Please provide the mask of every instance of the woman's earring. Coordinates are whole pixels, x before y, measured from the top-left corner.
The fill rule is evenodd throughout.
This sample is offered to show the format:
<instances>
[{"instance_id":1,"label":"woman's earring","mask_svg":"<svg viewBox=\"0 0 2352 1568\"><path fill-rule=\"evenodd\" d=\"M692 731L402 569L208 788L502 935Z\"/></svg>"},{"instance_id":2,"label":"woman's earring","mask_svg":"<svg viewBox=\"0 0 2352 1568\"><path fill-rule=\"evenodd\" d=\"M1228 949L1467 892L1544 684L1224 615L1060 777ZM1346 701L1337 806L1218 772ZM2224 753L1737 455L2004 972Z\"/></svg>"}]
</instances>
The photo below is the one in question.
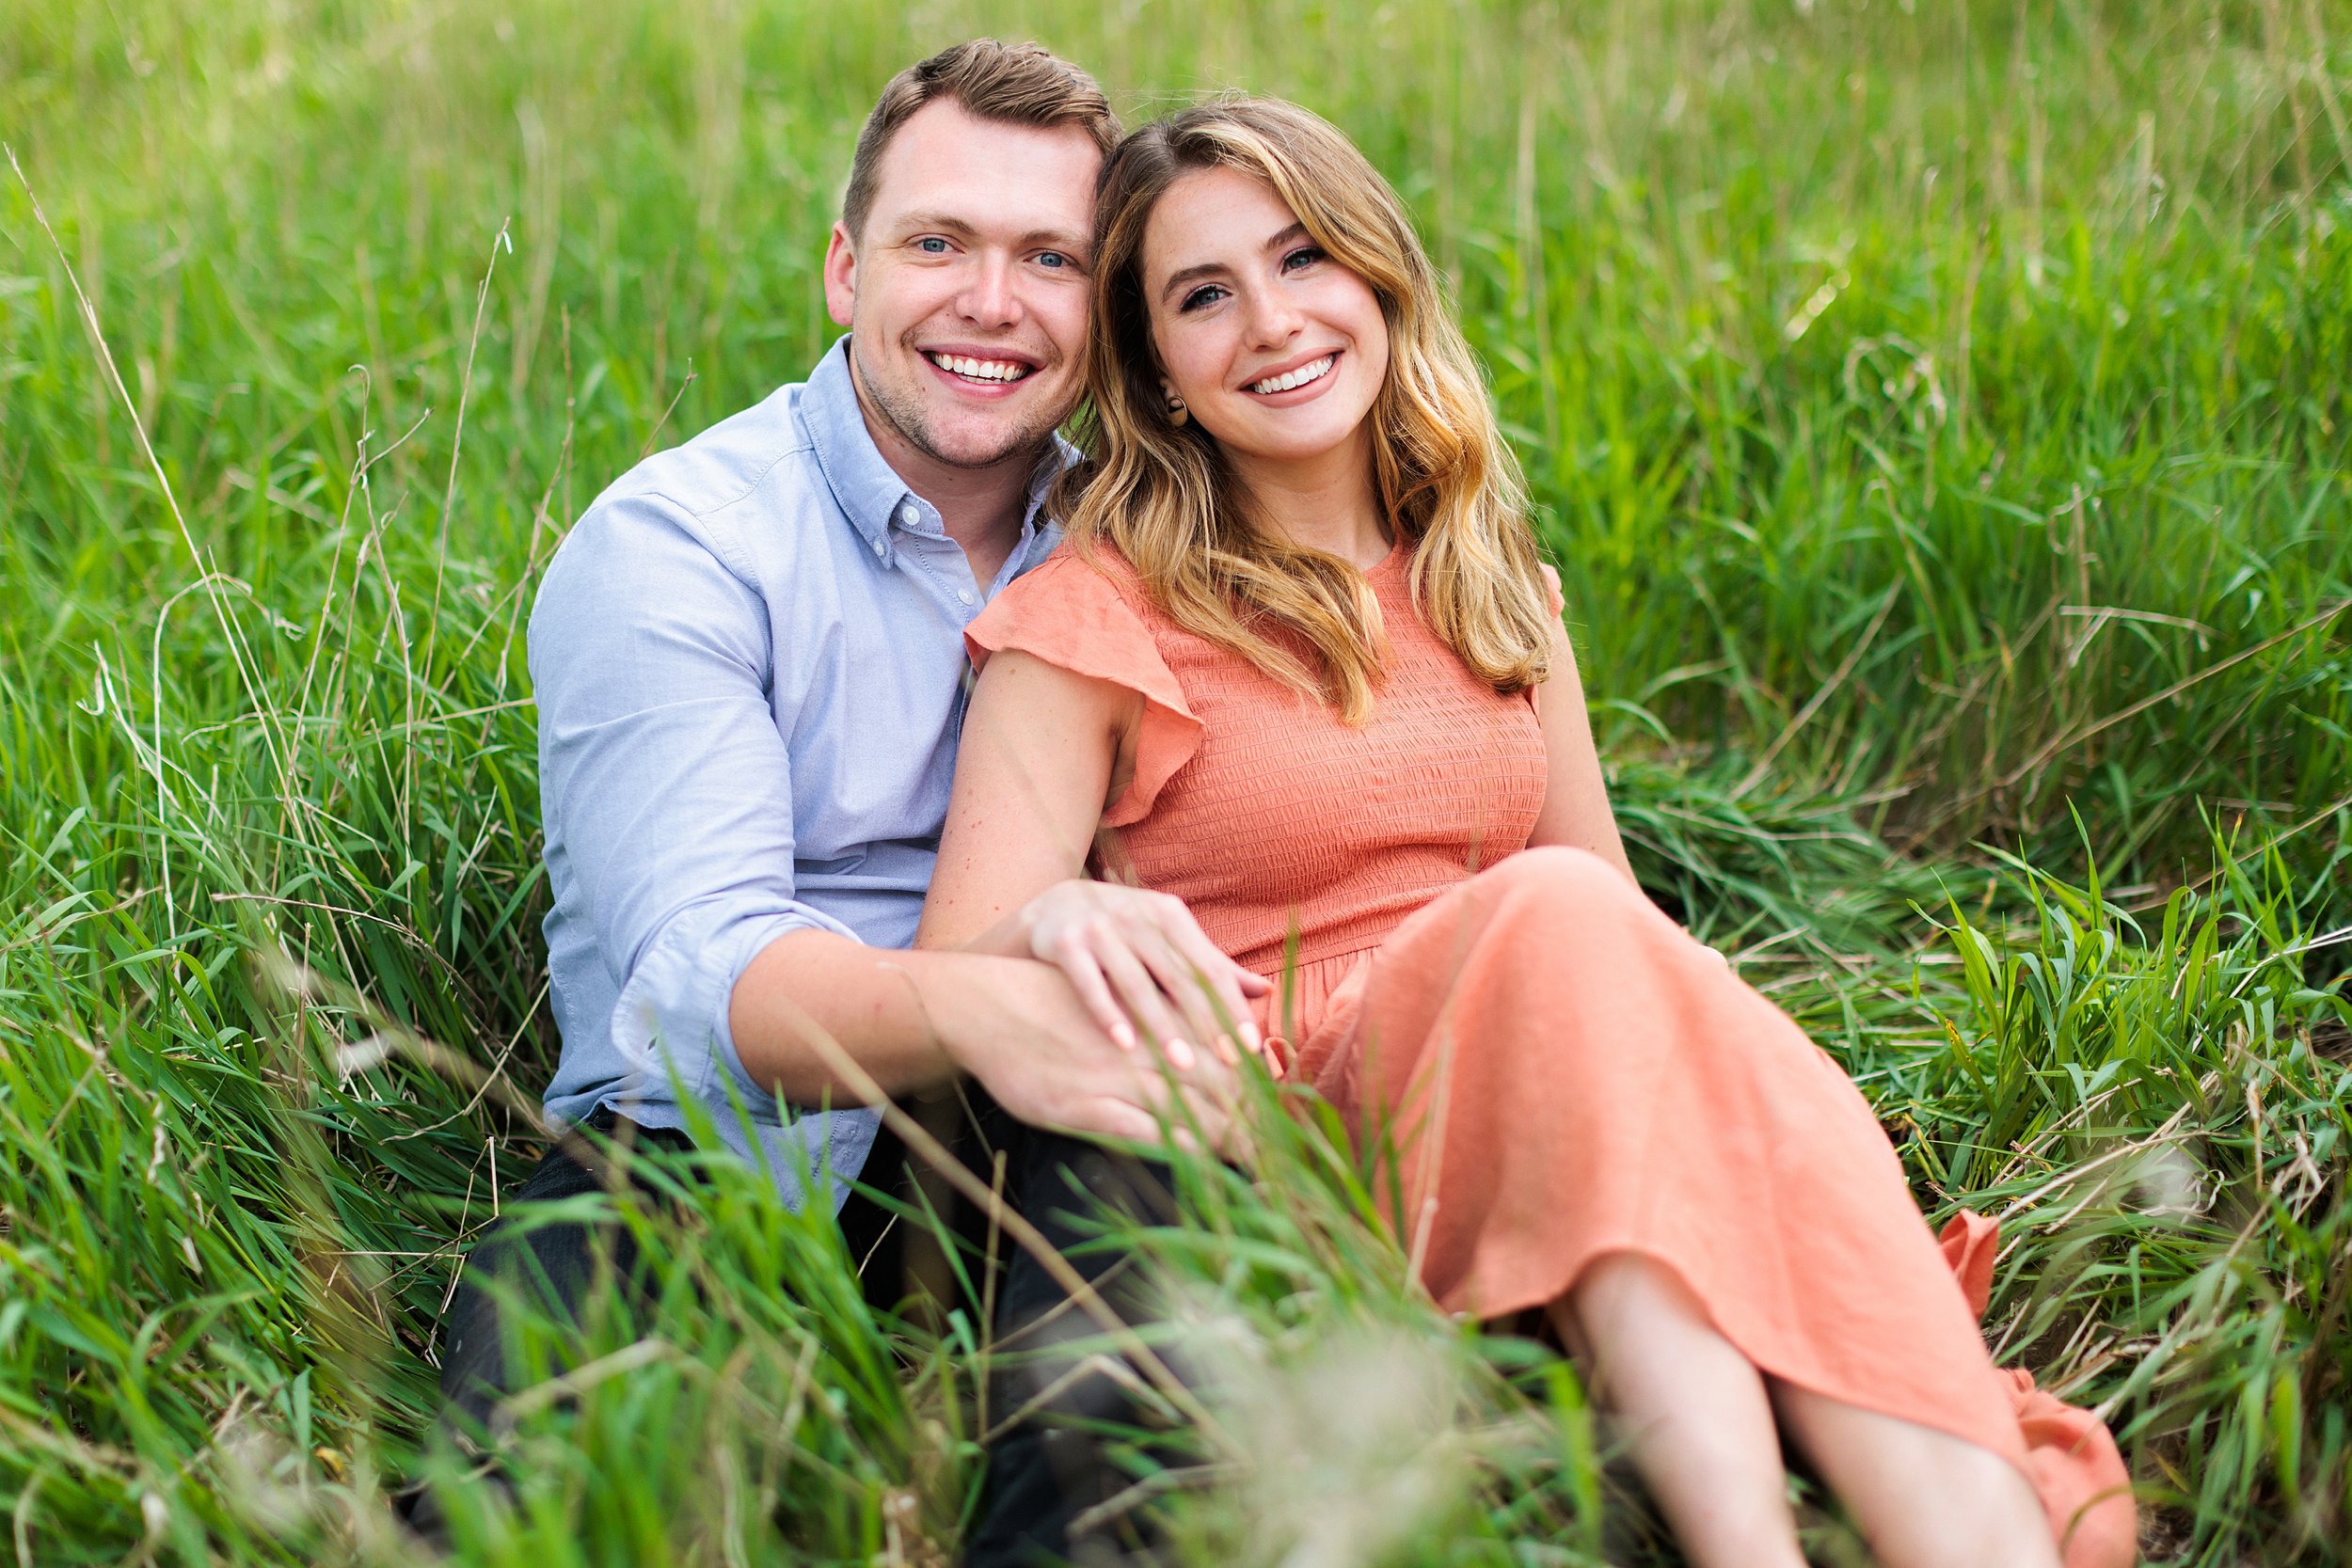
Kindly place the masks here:
<instances>
[{"instance_id":1,"label":"woman's earring","mask_svg":"<svg viewBox=\"0 0 2352 1568\"><path fill-rule=\"evenodd\" d=\"M1188 407L1183 399L1171 390L1167 393L1167 412L1172 426L1181 427L1185 423L1188 418Z\"/></svg>"}]
</instances>

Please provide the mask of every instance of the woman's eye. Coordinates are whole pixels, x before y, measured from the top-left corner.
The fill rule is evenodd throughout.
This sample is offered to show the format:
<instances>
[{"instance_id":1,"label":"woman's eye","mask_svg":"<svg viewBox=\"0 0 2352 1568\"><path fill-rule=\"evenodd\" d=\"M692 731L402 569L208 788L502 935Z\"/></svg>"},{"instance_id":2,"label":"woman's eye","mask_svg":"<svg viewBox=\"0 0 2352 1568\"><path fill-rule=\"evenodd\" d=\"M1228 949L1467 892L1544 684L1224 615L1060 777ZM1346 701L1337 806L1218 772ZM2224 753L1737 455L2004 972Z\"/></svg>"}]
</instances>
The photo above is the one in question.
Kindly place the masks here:
<instances>
[{"instance_id":1,"label":"woman's eye","mask_svg":"<svg viewBox=\"0 0 2352 1568\"><path fill-rule=\"evenodd\" d=\"M1326 253L1319 247L1310 245L1301 247L1286 255L1283 259L1280 268L1286 273L1302 269L1325 259Z\"/></svg>"},{"instance_id":2,"label":"woman's eye","mask_svg":"<svg viewBox=\"0 0 2352 1568\"><path fill-rule=\"evenodd\" d=\"M1070 259L1062 253L1049 251L1041 253L1037 259L1039 265L1057 270L1066 268L1072 264Z\"/></svg>"},{"instance_id":3,"label":"woman's eye","mask_svg":"<svg viewBox=\"0 0 2352 1568\"><path fill-rule=\"evenodd\" d=\"M1205 285L1188 293L1180 305L1180 311L1189 311L1216 302L1225 296L1227 291L1220 285Z\"/></svg>"}]
</instances>

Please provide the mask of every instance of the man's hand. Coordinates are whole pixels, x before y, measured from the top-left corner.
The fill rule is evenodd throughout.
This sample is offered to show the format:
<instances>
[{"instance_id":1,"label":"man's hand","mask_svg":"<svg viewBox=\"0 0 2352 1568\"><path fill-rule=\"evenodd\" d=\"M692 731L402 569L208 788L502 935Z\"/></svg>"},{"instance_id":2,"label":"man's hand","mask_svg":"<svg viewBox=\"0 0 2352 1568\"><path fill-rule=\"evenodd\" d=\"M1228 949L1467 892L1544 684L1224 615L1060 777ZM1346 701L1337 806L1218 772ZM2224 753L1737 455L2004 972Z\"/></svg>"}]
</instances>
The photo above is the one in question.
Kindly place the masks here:
<instances>
[{"instance_id":1,"label":"man's hand","mask_svg":"<svg viewBox=\"0 0 2352 1568\"><path fill-rule=\"evenodd\" d=\"M1232 1117L1239 1079L1232 1065L1205 1051L1182 1069L1158 1051L1122 1047L1098 1023L1058 968L1030 958L871 947L829 932L801 929L775 940L754 959L730 994L730 1026L738 1054L753 1080L803 1105L856 1103L877 1089L892 1097L971 1072L1012 1116L1034 1126L1153 1143L1166 1137L1237 1158L1247 1151ZM837 1073L829 1062L845 1052L860 1069L853 1077ZM819 1032L837 1051L821 1047L811 1032Z\"/></svg>"},{"instance_id":2,"label":"man's hand","mask_svg":"<svg viewBox=\"0 0 2352 1568\"><path fill-rule=\"evenodd\" d=\"M1024 1123L1067 1132L1201 1148L1232 1157L1244 1152L1234 1113L1239 1085L1234 1067L1216 1053L1190 1052L1187 1060L1114 1041L1057 967L1025 959L994 959L975 965L957 976L946 995L934 990L928 974L915 979L948 1054L984 1085L999 1105Z\"/></svg>"},{"instance_id":3,"label":"man's hand","mask_svg":"<svg viewBox=\"0 0 2352 1568\"><path fill-rule=\"evenodd\" d=\"M1137 1027L1180 1072L1193 1067L1194 1044L1212 1046L1229 1066L1238 1062L1236 1048L1263 1054L1264 1044L1248 1007L1248 999L1267 993L1269 982L1233 962L1207 938L1184 902L1173 895L1105 882L1073 879L1055 884L1018 911L1002 941L1061 970L1098 1025L1128 1051L1138 1046Z\"/></svg>"}]
</instances>

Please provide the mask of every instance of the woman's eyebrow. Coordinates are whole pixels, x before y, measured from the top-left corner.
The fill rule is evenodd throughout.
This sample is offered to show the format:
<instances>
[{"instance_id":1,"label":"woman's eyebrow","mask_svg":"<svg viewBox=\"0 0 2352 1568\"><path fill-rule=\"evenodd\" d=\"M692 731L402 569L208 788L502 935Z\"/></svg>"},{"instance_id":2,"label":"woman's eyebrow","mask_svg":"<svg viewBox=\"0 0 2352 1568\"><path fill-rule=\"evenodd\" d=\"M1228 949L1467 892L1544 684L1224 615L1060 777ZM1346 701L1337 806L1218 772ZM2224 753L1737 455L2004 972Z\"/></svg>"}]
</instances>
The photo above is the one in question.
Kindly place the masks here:
<instances>
[{"instance_id":1,"label":"woman's eyebrow","mask_svg":"<svg viewBox=\"0 0 2352 1568\"><path fill-rule=\"evenodd\" d=\"M1199 263L1180 269L1168 277L1160 292L1164 299L1183 287L1195 281L1224 273L1227 269L1224 263L1212 261Z\"/></svg>"},{"instance_id":2,"label":"woman's eyebrow","mask_svg":"<svg viewBox=\"0 0 2352 1568\"><path fill-rule=\"evenodd\" d=\"M1181 269L1170 275L1162 287L1161 293L1163 299L1184 285L1226 271L1224 264L1219 262L1203 262ZM1311 237L1303 222L1294 221L1291 225L1266 240L1262 248L1269 253L1299 240Z\"/></svg>"}]
</instances>

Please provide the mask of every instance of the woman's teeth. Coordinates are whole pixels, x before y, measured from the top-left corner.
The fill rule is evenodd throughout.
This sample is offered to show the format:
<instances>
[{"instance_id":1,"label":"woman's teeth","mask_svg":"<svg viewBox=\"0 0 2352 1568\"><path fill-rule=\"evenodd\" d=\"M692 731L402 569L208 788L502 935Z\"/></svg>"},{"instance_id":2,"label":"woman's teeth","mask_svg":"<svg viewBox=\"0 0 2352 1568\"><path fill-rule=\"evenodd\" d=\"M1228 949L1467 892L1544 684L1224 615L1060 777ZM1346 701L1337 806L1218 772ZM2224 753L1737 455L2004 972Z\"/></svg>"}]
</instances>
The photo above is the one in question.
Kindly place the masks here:
<instances>
[{"instance_id":1,"label":"woman's teeth","mask_svg":"<svg viewBox=\"0 0 2352 1568\"><path fill-rule=\"evenodd\" d=\"M1317 380L1329 372L1335 362L1336 355L1327 356L1278 376L1271 377L1252 385L1250 388L1255 393L1269 394L1287 390Z\"/></svg>"},{"instance_id":2,"label":"woman's teeth","mask_svg":"<svg viewBox=\"0 0 2352 1568\"><path fill-rule=\"evenodd\" d=\"M1004 382L1015 381L1030 373L1031 367L1022 362L987 360L954 355L931 354L928 356L934 364L954 373L976 379Z\"/></svg>"}]
</instances>

